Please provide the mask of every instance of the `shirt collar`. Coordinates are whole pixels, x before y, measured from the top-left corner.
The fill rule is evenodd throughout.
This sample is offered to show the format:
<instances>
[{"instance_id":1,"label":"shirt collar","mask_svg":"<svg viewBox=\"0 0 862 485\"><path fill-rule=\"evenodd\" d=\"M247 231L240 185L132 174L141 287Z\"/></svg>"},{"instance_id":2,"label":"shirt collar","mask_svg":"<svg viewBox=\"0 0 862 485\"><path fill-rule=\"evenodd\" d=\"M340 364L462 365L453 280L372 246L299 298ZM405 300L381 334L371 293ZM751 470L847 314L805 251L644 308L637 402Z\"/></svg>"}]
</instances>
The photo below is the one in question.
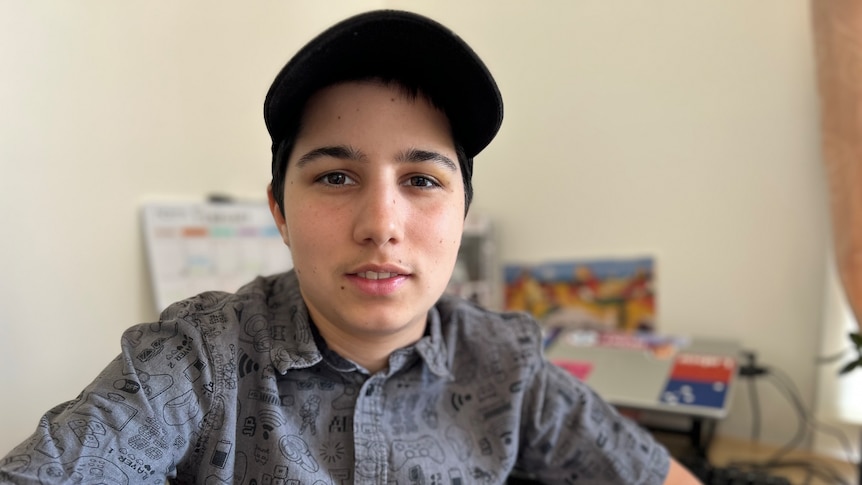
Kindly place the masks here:
<instances>
[{"instance_id":1,"label":"shirt collar","mask_svg":"<svg viewBox=\"0 0 862 485\"><path fill-rule=\"evenodd\" d=\"M307 309L300 293L298 281L294 272L290 271L264 280L270 285L265 291L267 308L270 316L268 328L270 335L270 355L273 367L280 374L285 374L288 370L312 367L322 360L322 355L315 341Z\"/></svg>"},{"instance_id":2,"label":"shirt collar","mask_svg":"<svg viewBox=\"0 0 862 485\"><path fill-rule=\"evenodd\" d=\"M339 371L348 372L356 370L357 366L328 349L310 320L307 308L299 290L299 283L293 270L268 278L258 279L267 285L264 290L270 320L267 330L260 330L269 334L260 336L261 344L266 346L268 340L272 365L279 374L285 374L288 370L312 367L325 359L331 365ZM435 306L428 311L426 334L415 345L415 349L425 362L431 372L440 377L452 378L449 367L449 358L446 344L442 335L440 314Z\"/></svg>"},{"instance_id":3,"label":"shirt collar","mask_svg":"<svg viewBox=\"0 0 862 485\"><path fill-rule=\"evenodd\" d=\"M436 306L429 309L427 320L427 331L425 336L416 343L416 349L423 359L431 372L440 377L453 379L450 369L449 355L447 351L447 346L442 335L442 327L440 314Z\"/></svg>"}]
</instances>

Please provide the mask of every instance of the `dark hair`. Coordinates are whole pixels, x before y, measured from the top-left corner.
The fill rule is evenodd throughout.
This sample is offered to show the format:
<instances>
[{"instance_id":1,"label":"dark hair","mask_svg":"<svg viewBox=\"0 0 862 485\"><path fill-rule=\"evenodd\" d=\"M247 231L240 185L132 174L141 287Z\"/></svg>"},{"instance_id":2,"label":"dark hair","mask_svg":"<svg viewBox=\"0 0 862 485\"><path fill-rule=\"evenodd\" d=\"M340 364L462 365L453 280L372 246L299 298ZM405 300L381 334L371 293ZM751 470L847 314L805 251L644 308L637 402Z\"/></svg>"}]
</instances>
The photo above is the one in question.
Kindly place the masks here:
<instances>
[{"instance_id":1,"label":"dark hair","mask_svg":"<svg viewBox=\"0 0 862 485\"><path fill-rule=\"evenodd\" d=\"M284 201L285 180L289 159L294 147L295 142L301 128L301 116L297 116L288 123L276 150L273 150L272 177L271 183L273 195L283 216L284 214ZM464 187L465 205L465 217L472 200L473 195L472 176L473 159L466 156L465 150L455 138L454 146L461 172ZM388 86L395 86L401 89L409 99L415 99L420 96L424 97L436 108L446 112L435 100L433 96L426 93L415 84L407 81L374 76L369 78L359 78L354 81L374 81L381 82ZM344 80L343 83L354 80Z\"/></svg>"}]
</instances>

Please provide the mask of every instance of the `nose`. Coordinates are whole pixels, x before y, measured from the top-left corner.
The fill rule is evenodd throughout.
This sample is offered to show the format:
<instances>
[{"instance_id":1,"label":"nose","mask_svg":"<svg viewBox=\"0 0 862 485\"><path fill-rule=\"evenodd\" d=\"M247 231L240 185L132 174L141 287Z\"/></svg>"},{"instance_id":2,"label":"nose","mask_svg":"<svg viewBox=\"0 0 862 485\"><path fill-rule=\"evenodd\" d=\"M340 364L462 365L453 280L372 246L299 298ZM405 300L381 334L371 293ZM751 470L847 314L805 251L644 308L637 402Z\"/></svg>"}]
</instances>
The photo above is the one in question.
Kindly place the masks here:
<instances>
[{"instance_id":1,"label":"nose","mask_svg":"<svg viewBox=\"0 0 862 485\"><path fill-rule=\"evenodd\" d=\"M405 201L401 198L397 187L393 187L386 184L375 184L365 187L355 209L354 239L358 244L372 244L378 247L399 242L403 238L404 218L406 207Z\"/></svg>"}]
</instances>

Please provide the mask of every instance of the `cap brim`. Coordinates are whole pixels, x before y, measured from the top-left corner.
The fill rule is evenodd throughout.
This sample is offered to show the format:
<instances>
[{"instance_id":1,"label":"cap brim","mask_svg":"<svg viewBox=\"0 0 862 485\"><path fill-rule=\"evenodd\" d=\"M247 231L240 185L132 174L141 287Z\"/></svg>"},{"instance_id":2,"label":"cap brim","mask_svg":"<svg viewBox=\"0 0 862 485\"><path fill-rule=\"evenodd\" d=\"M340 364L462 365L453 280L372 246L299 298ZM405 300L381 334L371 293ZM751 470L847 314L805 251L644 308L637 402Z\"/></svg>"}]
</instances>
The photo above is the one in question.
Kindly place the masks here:
<instances>
[{"instance_id":1,"label":"cap brim","mask_svg":"<svg viewBox=\"0 0 862 485\"><path fill-rule=\"evenodd\" d=\"M503 116L502 99L496 83L485 65L468 45L449 29L430 19L410 12L384 10L361 14L342 21L323 32L303 47L278 74L267 94L264 106L264 118L275 149L287 130L301 115L306 101L318 89L344 80L379 77L404 81L419 88L439 105L450 120L454 136L464 149L467 156L472 158L487 146L499 130Z\"/></svg>"}]
</instances>

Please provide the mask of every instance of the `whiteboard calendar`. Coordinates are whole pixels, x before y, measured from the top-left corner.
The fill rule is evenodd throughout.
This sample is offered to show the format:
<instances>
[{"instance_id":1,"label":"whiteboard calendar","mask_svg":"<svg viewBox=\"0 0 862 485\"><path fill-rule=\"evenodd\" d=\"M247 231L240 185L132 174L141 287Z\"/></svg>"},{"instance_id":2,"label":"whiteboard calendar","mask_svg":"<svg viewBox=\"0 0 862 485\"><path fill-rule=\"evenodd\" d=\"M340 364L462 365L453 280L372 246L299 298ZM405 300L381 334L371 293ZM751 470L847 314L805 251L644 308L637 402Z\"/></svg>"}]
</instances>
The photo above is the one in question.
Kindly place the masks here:
<instances>
[{"instance_id":1,"label":"whiteboard calendar","mask_svg":"<svg viewBox=\"0 0 862 485\"><path fill-rule=\"evenodd\" d=\"M149 269L157 311L161 311L173 302L210 290L234 291L260 275L267 275L289 270L292 266L289 249L285 246L273 221L266 201L256 202L152 202L142 205L142 222Z\"/></svg>"}]
</instances>

